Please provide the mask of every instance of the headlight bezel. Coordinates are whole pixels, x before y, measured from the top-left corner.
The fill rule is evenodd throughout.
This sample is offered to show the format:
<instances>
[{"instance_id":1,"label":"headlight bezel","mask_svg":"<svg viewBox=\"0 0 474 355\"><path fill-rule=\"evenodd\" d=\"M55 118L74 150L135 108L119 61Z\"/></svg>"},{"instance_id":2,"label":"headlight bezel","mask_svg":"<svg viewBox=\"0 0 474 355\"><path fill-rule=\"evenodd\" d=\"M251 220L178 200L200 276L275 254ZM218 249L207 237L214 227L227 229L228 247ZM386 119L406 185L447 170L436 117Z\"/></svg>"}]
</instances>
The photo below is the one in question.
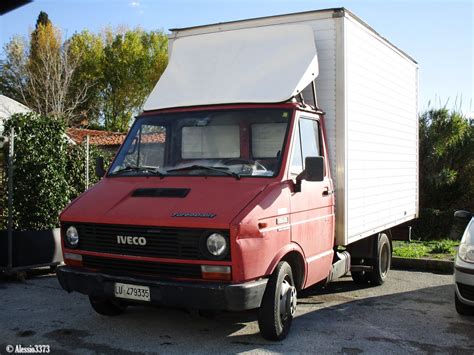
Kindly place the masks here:
<instances>
[{"instance_id":1,"label":"headlight bezel","mask_svg":"<svg viewBox=\"0 0 474 355\"><path fill-rule=\"evenodd\" d=\"M68 225L65 229L64 241L68 247L75 249L78 247L80 238L79 232L77 228L73 225ZM74 236L75 233L75 238Z\"/></svg>"},{"instance_id":2,"label":"headlight bezel","mask_svg":"<svg viewBox=\"0 0 474 355\"><path fill-rule=\"evenodd\" d=\"M474 216L469 222L466 227L460 242L459 247L457 253L457 257L462 261L468 263L474 264Z\"/></svg>"},{"instance_id":3,"label":"headlight bezel","mask_svg":"<svg viewBox=\"0 0 474 355\"><path fill-rule=\"evenodd\" d=\"M458 253L458 257L463 261L469 263L473 263L474 265L474 245L469 244L465 243L461 243L459 246Z\"/></svg>"},{"instance_id":4,"label":"headlight bezel","mask_svg":"<svg viewBox=\"0 0 474 355\"><path fill-rule=\"evenodd\" d=\"M214 260L218 261L227 260L230 255L230 240L228 236L220 231L208 231L202 235L200 245L201 252L204 257L209 260ZM208 242L209 238L214 235L217 235L222 238L225 242L225 246L223 250L220 255L215 255L209 250L208 246Z\"/></svg>"}]
</instances>

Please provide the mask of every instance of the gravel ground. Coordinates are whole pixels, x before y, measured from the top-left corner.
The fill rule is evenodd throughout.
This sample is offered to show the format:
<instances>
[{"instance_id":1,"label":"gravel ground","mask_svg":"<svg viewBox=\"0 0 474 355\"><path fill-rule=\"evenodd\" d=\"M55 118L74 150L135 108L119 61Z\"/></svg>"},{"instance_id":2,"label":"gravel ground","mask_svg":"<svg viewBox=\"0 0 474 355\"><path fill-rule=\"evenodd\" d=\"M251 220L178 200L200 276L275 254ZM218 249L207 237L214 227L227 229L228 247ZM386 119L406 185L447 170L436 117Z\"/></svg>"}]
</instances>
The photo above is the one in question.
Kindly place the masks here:
<instances>
[{"instance_id":1,"label":"gravel ground","mask_svg":"<svg viewBox=\"0 0 474 355\"><path fill-rule=\"evenodd\" d=\"M345 277L325 288L313 288L300 293L297 314L288 338L280 342L268 342L259 336L255 312L237 313L219 313L213 318L203 318L192 312L184 310L137 307L130 307L124 315L112 318L101 317L93 312L85 296L75 293L69 294L62 290L53 275L37 275L22 282L0 279L0 354L7 354L6 345L49 345L52 353L92 354L173 353L317 353L348 354L371 353L375 354L410 353L429 353L474 354L474 317L461 317L455 312L453 277L449 275L392 270L388 280L383 286L364 288L353 283L350 277Z\"/></svg>"}]
</instances>

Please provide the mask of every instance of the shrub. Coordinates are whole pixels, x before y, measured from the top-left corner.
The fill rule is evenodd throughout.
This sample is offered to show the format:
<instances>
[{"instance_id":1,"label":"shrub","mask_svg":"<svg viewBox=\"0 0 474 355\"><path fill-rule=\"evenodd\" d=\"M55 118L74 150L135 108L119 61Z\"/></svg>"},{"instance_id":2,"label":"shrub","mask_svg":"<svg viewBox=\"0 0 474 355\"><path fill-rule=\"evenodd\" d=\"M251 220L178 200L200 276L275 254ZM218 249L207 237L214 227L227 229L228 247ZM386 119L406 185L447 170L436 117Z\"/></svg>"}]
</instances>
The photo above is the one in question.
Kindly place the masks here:
<instances>
[{"instance_id":1,"label":"shrub","mask_svg":"<svg viewBox=\"0 0 474 355\"><path fill-rule=\"evenodd\" d=\"M14 115L5 123L5 131L9 131L12 126L15 130L14 183L13 191L14 195L13 204L13 225L15 230L41 230L53 228L58 225L58 214L66 205L69 200L66 176L67 160L67 142L65 138L65 126L63 122L31 113Z\"/></svg>"},{"instance_id":2,"label":"shrub","mask_svg":"<svg viewBox=\"0 0 474 355\"><path fill-rule=\"evenodd\" d=\"M54 228L59 225L59 214L69 202L86 190L85 170L86 158L86 150L84 145L74 145L67 143L65 126L61 121L31 113L13 115L6 124L5 130L15 129L14 181L13 198L13 229L18 230L41 230ZM99 180L94 174L95 158L100 155L104 156L106 162L111 160L111 154L90 146L90 175L89 187ZM7 211L3 210L3 218L0 222L0 229L5 229ZM3 206L7 206L5 193L3 197Z\"/></svg>"},{"instance_id":3,"label":"shrub","mask_svg":"<svg viewBox=\"0 0 474 355\"><path fill-rule=\"evenodd\" d=\"M450 254L456 244L456 243L450 240L442 240L434 243L430 251L431 254Z\"/></svg>"},{"instance_id":4,"label":"shrub","mask_svg":"<svg viewBox=\"0 0 474 355\"><path fill-rule=\"evenodd\" d=\"M444 109L429 110L420 115L420 203L423 208L439 209L444 211L458 209L474 209L474 125L460 113Z\"/></svg>"},{"instance_id":5,"label":"shrub","mask_svg":"<svg viewBox=\"0 0 474 355\"><path fill-rule=\"evenodd\" d=\"M68 191L69 200L72 200L86 190L86 180L85 176L86 166L86 148L84 143L79 145L69 145L67 152L68 157L67 162L67 169L68 173L66 177L68 182L69 192ZM95 159L100 156L104 157L104 163L106 166L111 162L113 155L109 152L104 151L94 146L89 146L89 187L93 185L99 181L99 178L95 174Z\"/></svg>"}]
</instances>

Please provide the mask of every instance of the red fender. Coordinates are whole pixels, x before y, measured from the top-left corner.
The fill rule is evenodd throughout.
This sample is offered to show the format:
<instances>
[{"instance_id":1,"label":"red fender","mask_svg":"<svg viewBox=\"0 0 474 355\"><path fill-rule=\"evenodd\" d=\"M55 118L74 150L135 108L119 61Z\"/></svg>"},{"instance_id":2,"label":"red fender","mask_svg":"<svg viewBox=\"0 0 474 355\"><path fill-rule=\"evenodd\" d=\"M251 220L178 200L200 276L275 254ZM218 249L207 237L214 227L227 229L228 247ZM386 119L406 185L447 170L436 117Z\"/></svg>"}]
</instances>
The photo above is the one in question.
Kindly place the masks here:
<instances>
[{"instance_id":1,"label":"red fender","mask_svg":"<svg viewBox=\"0 0 474 355\"><path fill-rule=\"evenodd\" d=\"M308 268L304 252L303 251L299 244L293 242L291 243L286 245L281 249L280 249L271 262L266 272L267 275L271 275L275 269L278 263L282 260L284 256L291 252L296 251L302 258L303 259L304 271L303 286L306 282L306 280L308 269Z\"/></svg>"}]
</instances>

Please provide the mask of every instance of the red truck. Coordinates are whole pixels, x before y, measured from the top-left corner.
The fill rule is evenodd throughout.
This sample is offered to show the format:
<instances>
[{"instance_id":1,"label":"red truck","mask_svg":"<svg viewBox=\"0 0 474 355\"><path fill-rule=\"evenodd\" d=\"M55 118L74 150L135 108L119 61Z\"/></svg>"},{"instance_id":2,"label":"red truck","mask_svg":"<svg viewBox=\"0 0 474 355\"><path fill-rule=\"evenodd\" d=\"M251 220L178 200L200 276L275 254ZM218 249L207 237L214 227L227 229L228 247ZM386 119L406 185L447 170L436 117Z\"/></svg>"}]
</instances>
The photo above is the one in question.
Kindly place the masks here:
<instances>
[{"instance_id":1,"label":"red truck","mask_svg":"<svg viewBox=\"0 0 474 355\"><path fill-rule=\"evenodd\" d=\"M298 291L351 273L356 282L380 285L385 281L391 262L391 228L415 218L418 212L417 65L411 58L379 35L362 21L344 8L317 11L173 30L170 36L170 62L106 173L100 160L96 169L102 180L72 202L60 215L64 264L56 271L61 285L68 292L76 291L88 295L93 309L103 315L119 315L129 305L162 305L208 310L231 310L258 309L258 321L261 333L266 339L277 340L286 338L296 309Z\"/></svg>"}]
</instances>

